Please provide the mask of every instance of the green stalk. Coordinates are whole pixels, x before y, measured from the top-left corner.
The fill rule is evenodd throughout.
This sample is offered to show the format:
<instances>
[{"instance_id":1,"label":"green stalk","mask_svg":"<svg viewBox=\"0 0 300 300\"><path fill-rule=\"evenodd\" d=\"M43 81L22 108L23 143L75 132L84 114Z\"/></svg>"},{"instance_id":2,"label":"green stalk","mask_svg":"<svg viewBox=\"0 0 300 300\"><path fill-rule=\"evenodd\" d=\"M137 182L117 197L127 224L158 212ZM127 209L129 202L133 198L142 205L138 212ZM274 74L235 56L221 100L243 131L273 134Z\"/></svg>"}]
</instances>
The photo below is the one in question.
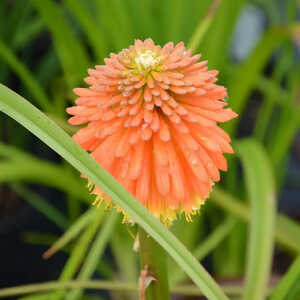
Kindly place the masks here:
<instances>
[{"instance_id":1,"label":"green stalk","mask_svg":"<svg viewBox=\"0 0 300 300\"><path fill-rule=\"evenodd\" d=\"M165 251L163 250L157 242L140 227L139 228L140 255L141 261L141 267L143 272L146 272L144 277L142 272L140 280L146 289L145 293L146 296L145 300L166 300L170 299L170 295L167 270L166 257ZM150 276L155 278L155 280L151 281L148 287L145 285L150 277ZM144 291L140 291L141 295ZM143 300L142 296L140 299Z\"/></svg>"}]
</instances>

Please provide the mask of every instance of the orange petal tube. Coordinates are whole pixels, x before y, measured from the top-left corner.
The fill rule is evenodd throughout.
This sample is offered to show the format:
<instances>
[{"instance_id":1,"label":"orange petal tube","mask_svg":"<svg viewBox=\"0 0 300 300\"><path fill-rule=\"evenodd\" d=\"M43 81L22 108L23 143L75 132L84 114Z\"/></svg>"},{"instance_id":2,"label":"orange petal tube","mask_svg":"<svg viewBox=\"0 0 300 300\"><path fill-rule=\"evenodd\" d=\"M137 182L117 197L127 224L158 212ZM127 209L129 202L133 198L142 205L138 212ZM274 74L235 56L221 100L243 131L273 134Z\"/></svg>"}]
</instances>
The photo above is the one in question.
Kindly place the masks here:
<instances>
[{"instance_id":1,"label":"orange petal tube","mask_svg":"<svg viewBox=\"0 0 300 300\"><path fill-rule=\"evenodd\" d=\"M191 50L186 50L182 42L174 46L171 42L162 47L155 45L150 38L144 41L136 40L135 44L117 54L112 54L105 60L105 65L100 65L88 71L89 75L85 80L91 87L73 89L78 98L75 106L66 109L71 116L69 123L73 125L88 124L73 136L74 140L84 149L134 196L164 223L171 223L177 216L177 212L185 212L187 219L197 212L208 196L214 182L220 180L219 170L227 171L227 163L222 153L233 153L229 136L216 124L227 121L238 116L229 108L224 108L227 104L223 100L227 95L226 88L216 84L218 71L207 69L207 61L198 62L201 55L192 55ZM108 204L111 200L97 187L92 187L92 192L98 196L95 202L99 204L103 198Z\"/></svg>"}]
</instances>

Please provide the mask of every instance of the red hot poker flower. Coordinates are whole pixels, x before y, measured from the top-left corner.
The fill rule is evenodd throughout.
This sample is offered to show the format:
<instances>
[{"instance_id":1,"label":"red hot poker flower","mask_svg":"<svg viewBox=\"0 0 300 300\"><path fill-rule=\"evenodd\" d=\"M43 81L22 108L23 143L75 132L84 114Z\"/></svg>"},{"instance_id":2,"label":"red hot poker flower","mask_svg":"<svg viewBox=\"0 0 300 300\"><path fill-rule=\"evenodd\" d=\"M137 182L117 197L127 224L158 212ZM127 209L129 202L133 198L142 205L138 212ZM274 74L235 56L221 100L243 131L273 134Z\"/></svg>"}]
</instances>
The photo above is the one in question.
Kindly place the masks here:
<instances>
[{"instance_id":1,"label":"red hot poker flower","mask_svg":"<svg viewBox=\"0 0 300 300\"><path fill-rule=\"evenodd\" d=\"M91 153L92 157L157 217L167 224L176 218L177 212L183 211L188 217L197 212L208 196L214 182L221 180L219 170L227 171L227 163L222 153L233 153L228 134L217 126L217 122L226 122L238 115L230 109L225 109L226 102L222 101L227 95L225 87L216 84L218 71L206 69L207 61L198 62L200 55L192 55L191 50L186 50L182 42L174 46L172 42L168 43L163 47L156 46L150 38L143 42L137 39L134 45L104 60L106 63L88 71L90 76L85 79L90 88L78 88L73 91L80 97L76 101L76 106L68 108L67 112L73 116L68 121L73 125L89 124L73 136L74 140L83 148ZM97 194L96 203L103 199L111 201L98 187L93 187L92 193Z\"/></svg>"}]
</instances>

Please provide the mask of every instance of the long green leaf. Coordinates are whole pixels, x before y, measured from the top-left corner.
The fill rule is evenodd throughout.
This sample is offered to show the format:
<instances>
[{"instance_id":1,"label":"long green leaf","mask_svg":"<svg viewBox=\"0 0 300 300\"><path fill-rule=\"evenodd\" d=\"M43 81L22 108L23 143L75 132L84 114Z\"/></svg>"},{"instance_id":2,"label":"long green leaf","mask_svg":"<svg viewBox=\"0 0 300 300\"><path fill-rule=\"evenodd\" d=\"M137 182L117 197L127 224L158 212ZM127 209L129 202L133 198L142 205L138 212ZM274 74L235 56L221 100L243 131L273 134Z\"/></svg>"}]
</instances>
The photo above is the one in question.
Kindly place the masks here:
<instances>
[{"instance_id":1,"label":"long green leaf","mask_svg":"<svg viewBox=\"0 0 300 300\"><path fill-rule=\"evenodd\" d=\"M98 18L99 24L105 29L107 34L110 38L107 40L111 40L114 46L115 50L119 51L123 48L128 46L132 41L135 35L131 31L131 26L125 11L118 8L123 6L124 1L110 0L95 0L95 6ZM118 5L117 1L119 3L119 7Z\"/></svg>"},{"instance_id":2,"label":"long green leaf","mask_svg":"<svg viewBox=\"0 0 300 300\"><path fill-rule=\"evenodd\" d=\"M249 58L239 66L236 72L229 85L230 104L233 110L241 115L246 105L246 102L251 91L256 81L258 76L262 72L263 68L270 57L275 47L283 40L288 37L288 31L281 28L272 28L266 32L259 42L257 46ZM225 125L224 126L231 135L235 130L239 121L233 119L233 121Z\"/></svg>"},{"instance_id":3,"label":"long green leaf","mask_svg":"<svg viewBox=\"0 0 300 300\"><path fill-rule=\"evenodd\" d=\"M151 37L156 42L161 41L160 37L162 36L162 27L160 24L158 17L162 10L162 3L160 3L158 7L154 7L155 4L153 0L146 0L140 1L132 0L122 1L127 5L127 10L130 16L130 18L134 26L134 30L135 38L144 39Z\"/></svg>"},{"instance_id":4,"label":"long green leaf","mask_svg":"<svg viewBox=\"0 0 300 300\"><path fill-rule=\"evenodd\" d=\"M31 155L24 152L16 148L16 147L5 144L2 142L0 142L0 155L1 159L3 157L10 160L11 161L23 161L35 159Z\"/></svg>"},{"instance_id":5,"label":"long green leaf","mask_svg":"<svg viewBox=\"0 0 300 300\"><path fill-rule=\"evenodd\" d=\"M273 112L275 108L275 104L279 102L278 99L281 95L277 92L281 90L281 84L282 80L290 66L291 60L292 62L290 47L285 46L280 56L278 61L275 66L275 70L273 71L272 76L268 81L272 84L264 86L264 91L263 89L264 98L260 110L255 123L254 135L259 141L263 141L269 125L274 121ZM285 94L288 95L282 99L279 99L284 103L288 102L287 96L290 96L285 90ZM274 136L272 135L271 139L274 139Z\"/></svg>"},{"instance_id":6,"label":"long green leaf","mask_svg":"<svg viewBox=\"0 0 300 300\"><path fill-rule=\"evenodd\" d=\"M287 299L287 296L290 290L297 282L297 281L300 282L300 254L295 260L287 272L280 281L277 285L272 292L270 299L271 300L282 300Z\"/></svg>"},{"instance_id":7,"label":"long green leaf","mask_svg":"<svg viewBox=\"0 0 300 300\"><path fill-rule=\"evenodd\" d=\"M69 9L78 19L82 25L93 49L96 57L100 62L108 53L107 41L106 41L101 28L99 28L98 24L92 17L85 8L80 1L67 0L63 2Z\"/></svg>"},{"instance_id":8,"label":"long green leaf","mask_svg":"<svg viewBox=\"0 0 300 300\"><path fill-rule=\"evenodd\" d=\"M242 7L246 1L244 0L229 1L223 0L221 4L214 17L209 29L205 35L203 41L200 46L200 48L203 52L204 56L208 59L210 66L218 69L222 69L227 58L227 55L230 44L230 41L235 24Z\"/></svg>"},{"instance_id":9,"label":"long green leaf","mask_svg":"<svg viewBox=\"0 0 300 300\"><path fill-rule=\"evenodd\" d=\"M148 212L146 208L133 197L108 173L104 170L62 130L42 113L23 98L4 86L0 84L0 110L16 120L38 137L75 167L79 171L84 174L98 186L126 211L130 217L134 220L159 243L199 287L204 294L211 299L228 299L220 288L205 270L179 240L171 233L154 217Z\"/></svg>"},{"instance_id":10,"label":"long green leaf","mask_svg":"<svg viewBox=\"0 0 300 300\"><path fill-rule=\"evenodd\" d=\"M221 0L213 0L209 8L207 13L204 17L199 23L195 29L195 30L188 44L187 48L191 48L195 50L197 49L202 40L204 36L211 24L215 14L216 10L221 2Z\"/></svg>"},{"instance_id":11,"label":"long green leaf","mask_svg":"<svg viewBox=\"0 0 300 300\"><path fill-rule=\"evenodd\" d=\"M192 252L195 257L200 261L204 259L206 255L207 255L221 243L224 239L232 230L236 224L236 218L232 216L228 216L226 220L217 227L205 240L201 241L200 245ZM176 272L170 272L170 281L171 285L174 285L180 281L184 280L185 278L185 274L180 270L176 270Z\"/></svg>"},{"instance_id":12,"label":"long green leaf","mask_svg":"<svg viewBox=\"0 0 300 300\"><path fill-rule=\"evenodd\" d=\"M88 226L86 228L82 235L79 238L79 239L72 250L71 254L68 260L63 269L58 281L64 281L71 280L75 275L80 267L80 265L84 259L90 244L95 236L99 228L103 221L104 215L104 210L102 206L100 209L96 210L94 215L93 222ZM67 291L63 290L57 290L55 294L49 299L53 300L64 299Z\"/></svg>"},{"instance_id":13,"label":"long green leaf","mask_svg":"<svg viewBox=\"0 0 300 300\"><path fill-rule=\"evenodd\" d=\"M247 188L251 205L250 232L248 250L248 256L246 274L244 300L254 299L253 300L265 299L271 268L274 245L274 232L276 209L276 200L274 178L272 171L271 165L266 154L261 146L253 140L249 139L238 143L236 147L237 152L241 158L242 163L245 173Z\"/></svg>"},{"instance_id":14,"label":"long green leaf","mask_svg":"<svg viewBox=\"0 0 300 300\"><path fill-rule=\"evenodd\" d=\"M272 162L275 167L280 167L282 161L286 155L295 135L300 127L300 107L296 100L298 96L299 90L299 78L300 72L295 70L295 71L289 73L291 89L290 87L289 97L286 100L283 107L280 119L276 127L275 133L275 137L270 142L269 148L270 156Z\"/></svg>"},{"instance_id":15,"label":"long green leaf","mask_svg":"<svg viewBox=\"0 0 300 300\"><path fill-rule=\"evenodd\" d=\"M74 175L65 168L56 164L41 160L12 146L0 142L0 158L4 156L5 160L0 161L0 183L12 183L16 181L23 181L31 183L38 183L57 188L66 192L75 197L86 200L90 198L86 189L80 183L80 179ZM45 170L40 173L41 168Z\"/></svg>"},{"instance_id":16,"label":"long green leaf","mask_svg":"<svg viewBox=\"0 0 300 300\"><path fill-rule=\"evenodd\" d=\"M45 92L41 87L34 76L30 71L15 55L12 50L1 41L0 42L0 59L4 61L20 78L22 82L26 87L33 97L36 103L43 109L47 111L51 111L51 104Z\"/></svg>"},{"instance_id":17,"label":"long green leaf","mask_svg":"<svg viewBox=\"0 0 300 300\"><path fill-rule=\"evenodd\" d=\"M30 232L26 232L21 235L21 238L24 242L35 245L49 246L57 240L58 236L56 234L48 233ZM69 250L70 252L70 247L65 247L67 248L63 249L67 254Z\"/></svg>"},{"instance_id":18,"label":"long green leaf","mask_svg":"<svg viewBox=\"0 0 300 300\"><path fill-rule=\"evenodd\" d=\"M20 185L13 184L11 187L19 196L23 198L33 207L62 229L64 230L68 227L69 223L67 219L57 208L46 201L40 196L36 193L25 187Z\"/></svg>"},{"instance_id":19,"label":"long green leaf","mask_svg":"<svg viewBox=\"0 0 300 300\"><path fill-rule=\"evenodd\" d=\"M177 42L179 42L181 36L181 32L184 25L184 21L185 21L183 17L184 13L184 11L187 7L187 5L185 5L186 0L172 0L169 7L167 7L167 14L165 17L165 21L166 23L165 28L168 30L167 35L168 39Z\"/></svg>"},{"instance_id":20,"label":"long green leaf","mask_svg":"<svg viewBox=\"0 0 300 300\"><path fill-rule=\"evenodd\" d=\"M278 214L276 219L275 234L276 239L278 243L290 252L298 254L300 251L300 226L296 222L285 216L281 214ZM211 199L215 204L219 206L226 211L233 214L238 217L245 222L250 222L251 216L250 208L241 201L236 199L228 193L217 187L215 187L211 195Z\"/></svg>"},{"instance_id":21,"label":"long green leaf","mask_svg":"<svg viewBox=\"0 0 300 300\"><path fill-rule=\"evenodd\" d=\"M56 235L47 233L29 232L25 232L21 237L23 241L30 244L48 247L52 247L50 246L57 241L59 237ZM97 265L97 270L104 278L109 279L115 278L116 275L115 275L111 265L106 261L101 260ZM77 244L71 242L59 250L67 254L70 254L71 252ZM135 282L135 280L128 280L131 282Z\"/></svg>"},{"instance_id":22,"label":"long green leaf","mask_svg":"<svg viewBox=\"0 0 300 300\"><path fill-rule=\"evenodd\" d=\"M61 7L52 0L31 0L32 3L38 11L48 27L52 35L53 41L55 46L66 76L66 80L72 89L83 77L86 70L89 64L89 59L83 46L73 32L70 25L66 21L62 12Z\"/></svg>"},{"instance_id":23,"label":"long green leaf","mask_svg":"<svg viewBox=\"0 0 300 300\"><path fill-rule=\"evenodd\" d=\"M61 282L55 281L51 281L35 284L31 284L20 286L2 289L0 291L0 298L10 297L14 296L47 291L54 291L58 289L65 288L70 289L77 288L81 288L101 290L128 292L138 292L138 287L136 283L126 282L111 281L101 280L90 280L88 281L67 281ZM196 286L190 285L185 286L180 286L172 288L171 291L172 293L190 296L203 296L203 294ZM243 286L231 285L224 285L223 288L226 294L234 296L239 296L243 290ZM37 296L35 295L30 296L21 298L19 299L26 300L49 300L49 294L46 295L42 294Z\"/></svg>"},{"instance_id":24,"label":"long green leaf","mask_svg":"<svg viewBox=\"0 0 300 300\"><path fill-rule=\"evenodd\" d=\"M83 200L88 200L88 195L87 191L80 183L80 178L77 178L70 173L66 172L66 169L55 165L55 164L50 163L39 160L30 160L32 161L4 162L0 162L0 183L12 183L16 181L22 181L30 183L37 183L57 188ZM40 172L42 168L44 171Z\"/></svg>"},{"instance_id":25,"label":"long green leaf","mask_svg":"<svg viewBox=\"0 0 300 300\"><path fill-rule=\"evenodd\" d=\"M101 229L92 245L90 250L87 256L77 277L78 280L82 281L90 279L90 278L96 270L99 261L100 261L110 237L113 232L116 223L119 217L116 211L113 211L106 219ZM83 289L75 289L66 295L66 300L72 300L81 299L83 293Z\"/></svg>"},{"instance_id":26,"label":"long green leaf","mask_svg":"<svg viewBox=\"0 0 300 300\"><path fill-rule=\"evenodd\" d=\"M48 258L58 251L66 245L73 239L87 226L91 223L93 219L96 215L96 210L95 208L91 208L83 214L81 216L74 224L72 224L68 230L46 251L43 256L44 258Z\"/></svg>"},{"instance_id":27,"label":"long green leaf","mask_svg":"<svg viewBox=\"0 0 300 300\"><path fill-rule=\"evenodd\" d=\"M228 216L226 220L222 223L204 240L193 252L193 253L197 259L201 260L209 253L229 234L236 224L236 220L233 216Z\"/></svg>"},{"instance_id":28,"label":"long green leaf","mask_svg":"<svg viewBox=\"0 0 300 300\"><path fill-rule=\"evenodd\" d=\"M36 37L37 37L44 28L45 26L42 20L38 17L29 22L27 21L22 24L21 28L19 28L13 37L12 44L12 48L17 49L22 49L22 47L24 47L29 43Z\"/></svg>"}]
</instances>

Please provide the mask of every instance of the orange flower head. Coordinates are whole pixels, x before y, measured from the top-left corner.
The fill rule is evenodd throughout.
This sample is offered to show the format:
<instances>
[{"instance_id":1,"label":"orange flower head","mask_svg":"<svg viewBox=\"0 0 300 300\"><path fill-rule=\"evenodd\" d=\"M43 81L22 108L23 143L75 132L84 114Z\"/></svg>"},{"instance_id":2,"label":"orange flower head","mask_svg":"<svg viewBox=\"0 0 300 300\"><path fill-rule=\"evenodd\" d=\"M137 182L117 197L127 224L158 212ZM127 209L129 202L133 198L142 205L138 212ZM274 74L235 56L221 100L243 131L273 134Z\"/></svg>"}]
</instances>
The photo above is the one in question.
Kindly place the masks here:
<instances>
[{"instance_id":1,"label":"orange flower head","mask_svg":"<svg viewBox=\"0 0 300 300\"><path fill-rule=\"evenodd\" d=\"M197 212L208 196L214 182L221 180L219 170L227 170L227 164L222 153L233 153L228 134L218 127L217 123L227 121L238 116L230 109L225 109L226 104L223 100L227 95L225 87L216 84L218 71L207 69L207 61L198 62L201 55L192 55L192 50L186 50L182 41L175 46L171 42L162 47L156 46L150 38L144 41L136 40L135 44L117 54L110 54L110 58L105 59L105 65L100 65L87 71L90 76L85 79L90 88L78 88L73 91L78 95L76 105L66 110L72 116L68 121L73 125L88 124L73 136L74 140L84 149L124 187L164 223L171 223L176 217L178 212L184 212L188 218ZM103 198L108 204L111 200L96 186L92 186L92 192L98 196L94 203L99 204Z\"/></svg>"}]
</instances>

